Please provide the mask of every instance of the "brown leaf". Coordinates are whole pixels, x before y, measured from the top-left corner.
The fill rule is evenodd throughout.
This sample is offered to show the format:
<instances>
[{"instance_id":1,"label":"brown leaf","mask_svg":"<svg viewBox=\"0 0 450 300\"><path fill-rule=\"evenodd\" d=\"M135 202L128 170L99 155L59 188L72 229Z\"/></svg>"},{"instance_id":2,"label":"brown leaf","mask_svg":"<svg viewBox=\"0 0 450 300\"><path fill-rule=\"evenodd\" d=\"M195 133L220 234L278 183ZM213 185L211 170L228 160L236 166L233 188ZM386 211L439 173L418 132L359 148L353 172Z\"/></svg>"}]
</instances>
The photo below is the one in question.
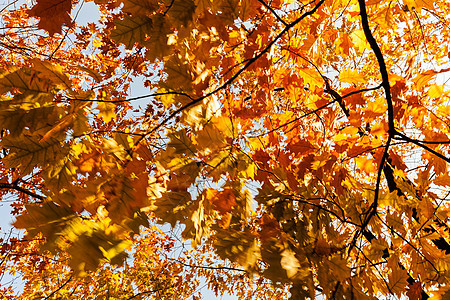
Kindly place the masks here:
<instances>
[{"instance_id":1,"label":"brown leaf","mask_svg":"<svg viewBox=\"0 0 450 300\"><path fill-rule=\"evenodd\" d=\"M29 15L40 18L39 24L39 28L43 29L49 32L50 35L54 35L56 33L61 33L63 24L70 26L72 20L69 14L72 8L72 4L71 0L37 0L37 4L30 10Z\"/></svg>"},{"instance_id":2,"label":"brown leaf","mask_svg":"<svg viewBox=\"0 0 450 300\"><path fill-rule=\"evenodd\" d=\"M418 300L422 299L422 294L423 290L420 281L416 281L410 285L408 290L406 293L407 297L408 295L409 300Z\"/></svg>"}]
</instances>

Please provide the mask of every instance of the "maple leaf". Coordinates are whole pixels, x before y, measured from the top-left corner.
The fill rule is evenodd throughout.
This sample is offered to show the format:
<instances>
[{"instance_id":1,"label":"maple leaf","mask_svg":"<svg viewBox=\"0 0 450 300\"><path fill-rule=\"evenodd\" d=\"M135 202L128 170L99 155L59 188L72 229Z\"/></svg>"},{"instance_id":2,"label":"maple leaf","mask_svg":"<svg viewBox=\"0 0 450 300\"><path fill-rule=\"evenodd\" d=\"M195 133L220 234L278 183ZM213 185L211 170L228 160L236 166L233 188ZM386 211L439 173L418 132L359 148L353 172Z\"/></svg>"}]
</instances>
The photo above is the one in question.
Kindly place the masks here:
<instances>
[{"instance_id":1,"label":"maple leaf","mask_svg":"<svg viewBox=\"0 0 450 300\"><path fill-rule=\"evenodd\" d=\"M29 11L29 15L40 18L39 24L39 28L43 29L49 32L50 35L54 35L56 33L62 33L62 27L64 24L70 26L72 20L70 16L70 12L72 8L72 0L37 0L37 4Z\"/></svg>"},{"instance_id":2,"label":"maple leaf","mask_svg":"<svg viewBox=\"0 0 450 300\"><path fill-rule=\"evenodd\" d=\"M186 27L193 19L193 17L196 7L196 6L193 0L171 0L166 2L166 6L170 8L168 8L168 15L171 20L171 23L175 25L182 26Z\"/></svg>"},{"instance_id":3,"label":"maple leaf","mask_svg":"<svg viewBox=\"0 0 450 300\"><path fill-rule=\"evenodd\" d=\"M226 190L216 193L214 193L214 191L207 190L207 193L210 192L214 194L215 195L209 195L207 194L207 198L210 198L215 208L222 214L224 214L228 212L231 212L233 208L237 204L236 202L234 193L232 189L224 189Z\"/></svg>"},{"instance_id":4,"label":"maple leaf","mask_svg":"<svg viewBox=\"0 0 450 300\"><path fill-rule=\"evenodd\" d=\"M158 2L159 1L149 0L122 0L123 6L122 10L136 17L137 16L145 16L150 17L152 13L156 12L159 8L160 6Z\"/></svg>"},{"instance_id":5,"label":"maple leaf","mask_svg":"<svg viewBox=\"0 0 450 300\"><path fill-rule=\"evenodd\" d=\"M407 292L406 291L406 296L408 296L409 300L418 300L422 299L422 295L423 291L421 282L419 281L417 281L409 285L409 288Z\"/></svg>"},{"instance_id":6,"label":"maple leaf","mask_svg":"<svg viewBox=\"0 0 450 300\"><path fill-rule=\"evenodd\" d=\"M364 84L367 82L366 81L363 76L358 73L357 71L349 69L345 69L340 73L339 78L340 81L348 83L353 83L357 84L360 83Z\"/></svg>"},{"instance_id":7,"label":"maple leaf","mask_svg":"<svg viewBox=\"0 0 450 300\"><path fill-rule=\"evenodd\" d=\"M45 168L47 167L60 158L64 157L68 152L68 148L60 139L52 138L44 142L40 142L40 136L24 135L19 137L11 137L3 138L1 142L2 147L10 149L10 153L7 157L3 158L3 162L8 166L18 168L24 175L33 172L34 169L38 167Z\"/></svg>"},{"instance_id":8,"label":"maple leaf","mask_svg":"<svg viewBox=\"0 0 450 300\"><path fill-rule=\"evenodd\" d=\"M132 49L136 42L137 43L145 44L148 33L152 31L153 27L153 22L151 18L147 17L133 17L125 15L123 20L116 20L114 24L115 24L116 28L111 31L110 38L117 42L125 45L127 49Z\"/></svg>"}]
</instances>

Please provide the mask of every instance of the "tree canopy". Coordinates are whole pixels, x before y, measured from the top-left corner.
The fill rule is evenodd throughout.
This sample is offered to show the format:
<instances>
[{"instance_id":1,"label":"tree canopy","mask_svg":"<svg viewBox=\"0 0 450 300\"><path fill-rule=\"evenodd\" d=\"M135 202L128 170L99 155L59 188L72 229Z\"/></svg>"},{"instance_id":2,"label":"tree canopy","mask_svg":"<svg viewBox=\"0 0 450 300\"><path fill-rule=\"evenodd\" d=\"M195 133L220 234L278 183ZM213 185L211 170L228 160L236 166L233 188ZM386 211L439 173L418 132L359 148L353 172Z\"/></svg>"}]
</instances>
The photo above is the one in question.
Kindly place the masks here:
<instances>
[{"instance_id":1,"label":"tree canopy","mask_svg":"<svg viewBox=\"0 0 450 300\"><path fill-rule=\"evenodd\" d=\"M447 299L450 294L450 168L450 93L444 81L450 70L450 1L441 0L309 0L93 0L100 13L99 20L78 25L78 13L87 0L38 0L30 5L13 0L1 9L0 104L0 196L14 195L14 227L27 230L24 239L4 239L1 251L1 272L21 272L25 284L24 293L47 299L102 299L106 297L126 298L187 299L198 285L198 276L207 276L210 288L219 293L236 293L241 299L308 299L376 299L393 296L414 299ZM170 257L175 241L154 225L167 223L182 230L181 237L193 245L181 258ZM148 89L148 94L130 96L130 84L139 78ZM4 288L4 295L14 292Z\"/></svg>"}]
</instances>

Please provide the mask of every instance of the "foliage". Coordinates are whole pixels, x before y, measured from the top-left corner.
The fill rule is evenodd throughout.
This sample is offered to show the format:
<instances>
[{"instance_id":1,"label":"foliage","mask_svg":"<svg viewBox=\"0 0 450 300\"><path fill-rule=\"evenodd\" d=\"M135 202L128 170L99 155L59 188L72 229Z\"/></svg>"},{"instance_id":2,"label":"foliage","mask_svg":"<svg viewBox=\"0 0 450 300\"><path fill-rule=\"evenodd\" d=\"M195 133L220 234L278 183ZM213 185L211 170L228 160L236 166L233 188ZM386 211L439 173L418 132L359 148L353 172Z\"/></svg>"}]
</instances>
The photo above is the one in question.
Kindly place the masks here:
<instances>
[{"instance_id":1,"label":"foliage","mask_svg":"<svg viewBox=\"0 0 450 300\"><path fill-rule=\"evenodd\" d=\"M100 21L79 26L71 17L84 2L39 0L33 7L9 5L1 11L3 25L0 88L0 116L2 157L0 186L2 195L13 192L18 196L16 228L26 228L28 240L43 237L39 250L57 260L53 265L28 280L38 294L65 290L69 282L88 282L90 277L117 285L107 292L120 291L115 297L134 297L132 286L145 275L134 276L136 265L147 264L153 277L161 265L168 266L168 273L151 282L155 289L180 276L186 281L164 291L166 297L187 295L192 274L179 273L191 263L174 264L162 256L142 258L142 245L152 245L155 236L148 218L183 228L182 237L200 250L200 256L213 249L220 258L241 266L247 272L236 282L266 282L259 295L282 295L283 286L289 286L292 299L314 298L320 294L329 299L376 299L383 295L406 296L410 299L446 298L450 275L449 196L450 130L449 91L438 80L448 73L450 34L448 1L401 0L396 2L378 1L202 0L94 0L101 14ZM130 82L137 77L143 78L151 93L141 97L127 98ZM232 291L230 279L215 277L216 291ZM33 286L48 272L62 275L46 286ZM113 267L130 259L137 261L132 267ZM146 99L146 109L134 106L131 102ZM147 236L141 234L141 227L151 228ZM126 289L118 287L125 282L134 282ZM168 238L159 237L160 245Z\"/></svg>"}]
</instances>

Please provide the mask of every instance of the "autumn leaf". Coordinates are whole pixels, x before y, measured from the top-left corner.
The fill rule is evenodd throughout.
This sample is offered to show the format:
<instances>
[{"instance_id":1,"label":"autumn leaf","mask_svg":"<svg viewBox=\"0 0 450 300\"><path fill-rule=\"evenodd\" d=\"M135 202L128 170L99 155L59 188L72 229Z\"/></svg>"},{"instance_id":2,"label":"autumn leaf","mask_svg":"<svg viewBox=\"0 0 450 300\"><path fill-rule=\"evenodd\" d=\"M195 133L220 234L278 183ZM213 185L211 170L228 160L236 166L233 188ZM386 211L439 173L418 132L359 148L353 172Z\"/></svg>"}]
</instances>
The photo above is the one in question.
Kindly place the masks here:
<instances>
[{"instance_id":1,"label":"autumn leaf","mask_svg":"<svg viewBox=\"0 0 450 300\"><path fill-rule=\"evenodd\" d=\"M389 287L391 291L397 295L401 295L404 290L404 289L407 284L407 280L408 276L404 270L397 269L393 269L390 275L389 276Z\"/></svg>"},{"instance_id":2,"label":"autumn leaf","mask_svg":"<svg viewBox=\"0 0 450 300\"><path fill-rule=\"evenodd\" d=\"M3 138L1 142L2 147L10 149L9 155L2 160L6 165L6 166L18 168L24 175L30 174L36 167L45 168L59 159L65 156L68 152L68 148L60 139L51 138L46 141L40 142L40 136L24 135L19 137L11 137Z\"/></svg>"},{"instance_id":3,"label":"autumn leaf","mask_svg":"<svg viewBox=\"0 0 450 300\"><path fill-rule=\"evenodd\" d=\"M360 53L367 49L370 49L370 47L365 37L363 30L356 30L351 34L351 38L353 43L357 48Z\"/></svg>"},{"instance_id":4,"label":"autumn leaf","mask_svg":"<svg viewBox=\"0 0 450 300\"><path fill-rule=\"evenodd\" d=\"M171 21L171 23L177 26L182 26L186 27L193 19L193 15L195 11L196 6L193 0L174 0L172 1L167 1L166 5L168 8L168 15Z\"/></svg>"},{"instance_id":5,"label":"autumn leaf","mask_svg":"<svg viewBox=\"0 0 450 300\"><path fill-rule=\"evenodd\" d=\"M146 0L142 1L138 0L123 0L123 11L127 12L136 17L137 16L144 16L149 17L155 12L159 9L160 5L159 5L158 1L150 0Z\"/></svg>"},{"instance_id":6,"label":"autumn leaf","mask_svg":"<svg viewBox=\"0 0 450 300\"><path fill-rule=\"evenodd\" d=\"M208 190L207 191L207 197L210 198L215 208L222 214L224 214L232 211L233 207L237 204L236 202L234 193L232 189L226 189L223 191L214 193L214 191ZM213 193L213 195L208 195L208 193Z\"/></svg>"},{"instance_id":7,"label":"autumn leaf","mask_svg":"<svg viewBox=\"0 0 450 300\"><path fill-rule=\"evenodd\" d=\"M342 71L339 76L339 80L346 83L352 83L356 84L360 83L364 84L367 82L366 81L362 75L357 72L359 71L348 69L346 69Z\"/></svg>"},{"instance_id":8,"label":"autumn leaf","mask_svg":"<svg viewBox=\"0 0 450 300\"><path fill-rule=\"evenodd\" d=\"M102 101L97 103L97 108L99 111L99 112L98 116L103 119L103 121L107 122L108 123L109 122L116 117L115 110L116 106L114 104L107 101Z\"/></svg>"},{"instance_id":9,"label":"autumn leaf","mask_svg":"<svg viewBox=\"0 0 450 300\"><path fill-rule=\"evenodd\" d=\"M163 299L201 298L199 285L202 281L219 297L226 292L240 299L318 298L354 299L446 297L445 283L450 281L450 236L446 227L450 212L448 203L450 139L448 89L444 82L450 68L440 67L449 60L449 33L443 22L450 11L446 1L409 0L399 1L314 1L300 4L287 0L173 0L97 0L85 2L39 0L33 4L6 2L2 14L0 73L0 197L13 200L11 214L18 217L15 226L28 231L27 239L16 238L14 234L0 236L0 274L21 274L23 293L2 285L0 292L5 299L27 298L126 299L148 297ZM79 17L91 9L97 11L85 21Z\"/></svg>"},{"instance_id":10,"label":"autumn leaf","mask_svg":"<svg viewBox=\"0 0 450 300\"><path fill-rule=\"evenodd\" d=\"M409 288L407 292L406 291L406 296L408 296L409 300L418 300L422 299L422 293L424 292L420 281L417 281L409 285Z\"/></svg>"},{"instance_id":11,"label":"autumn leaf","mask_svg":"<svg viewBox=\"0 0 450 300\"><path fill-rule=\"evenodd\" d=\"M49 32L50 35L54 35L56 33L62 33L62 27L64 24L70 27L72 20L70 16L70 12L72 8L72 4L71 0L59 0L55 1L51 0L37 0L37 4L29 11L29 15L40 18L39 24L39 28L43 29Z\"/></svg>"},{"instance_id":12,"label":"autumn leaf","mask_svg":"<svg viewBox=\"0 0 450 300\"><path fill-rule=\"evenodd\" d=\"M153 28L153 22L151 18L147 17L133 17L125 15L123 20L116 20L115 24L116 28L111 31L110 38L119 43L123 43L127 49L132 49L136 42L137 43L145 44L147 38L147 34L151 32Z\"/></svg>"}]
</instances>

